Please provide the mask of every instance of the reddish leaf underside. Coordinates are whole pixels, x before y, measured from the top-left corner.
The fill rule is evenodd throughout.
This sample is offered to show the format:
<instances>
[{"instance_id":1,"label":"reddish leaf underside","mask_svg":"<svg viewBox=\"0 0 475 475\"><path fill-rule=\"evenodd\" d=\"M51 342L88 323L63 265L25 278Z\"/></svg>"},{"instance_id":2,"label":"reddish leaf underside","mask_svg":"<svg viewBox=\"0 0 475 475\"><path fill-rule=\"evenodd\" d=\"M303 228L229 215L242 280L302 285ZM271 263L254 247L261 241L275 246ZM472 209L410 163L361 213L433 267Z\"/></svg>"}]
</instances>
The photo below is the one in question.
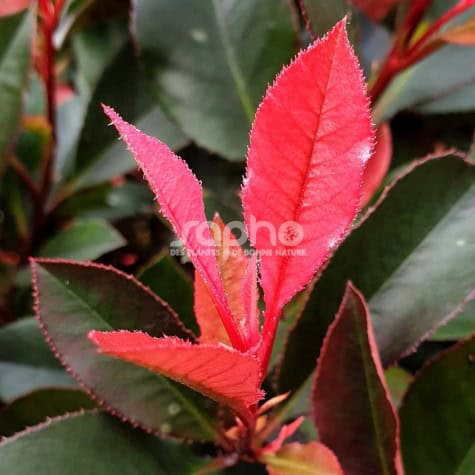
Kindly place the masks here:
<instances>
[{"instance_id":1,"label":"reddish leaf underside","mask_svg":"<svg viewBox=\"0 0 475 475\"><path fill-rule=\"evenodd\" d=\"M269 475L343 475L343 471L335 455L326 447L322 444L317 442L311 442L306 444L294 443L288 444L283 447L274 455L266 454L263 459L266 465Z\"/></svg>"},{"instance_id":2,"label":"reddish leaf underside","mask_svg":"<svg viewBox=\"0 0 475 475\"><path fill-rule=\"evenodd\" d=\"M363 194L361 202L362 207L366 206L381 185L389 169L392 156L392 139L390 127L387 123L384 123L379 126L376 131L376 144L373 153L368 161L367 165L364 172L363 183Z\"/></svg>"},{"instance_id":3,"label":"reddish leaf underside","mask_svg":"<svg viewBox=\"0 0 475 475\"><path fill-rule=\"evenodd\" d=\"M361 10L371 19L375 21L379 21L386 17L390 10L399 0L351 0L352 3Z\"/></svg>"},{"instance_id":4,"label":"reddish leaf underside","mask_svg":"<svg viewBox=\"0 0 475 475\"><path fill-rule=\"evenodd\" d=\"M183 241L193 264L209 288L217 309L233 345L240 350L244 349L239 332L235 325L227 303L223 286L219 273L215 257L215 244L208 226L204 210L202 191L200 183L190 170L185 162L175 155L167 146L157 139L146 135L131 125L122 120L118 114L111 108L104 106L104 110L123 138L145 175L157 199L162 213L171 223L177 236Z\"/></svg>"},{"instance_id":5,"label":"reddish leaf underside","mask_svg":"<svg viewBox=\"0 0 475 475\"><path fill-rule=\"evenodd\" d=\"M238 413L242 413L245 408L255 404L262 398L263 394L259 388L260 376L259 364L255 358L223 346L198 345L173 337L155 338L145 333L124 331L105 332L91 331L88 336L99 348L102 353L122 359L149 369L185 385L199 392L220 403L235 409Z\"/></svg>"},{"instance_id":6,"label":"reddish leaf underside","mask_svg":"<svg viewBox=\"0 0 475 475\"><path fill-rule=\"evenodd\" d=\"M362 178L365 163L370 156L374 139L363 78L358 62L348 40L343 20L326 37L299 54L292 64L283 70L267 93L257 113L251 134L246 177L243 190L243 203L245 220L251 242L260 253L260 270L266 308L265 324L263 337L269 347L269 339L274 332L278 316L285 303L308 282L343 238L356 214L361 194Z\"/></svg>"},{"instance_id":7,"label":"reddish leaf underside","mask_svg":"<svg viewBox=\"0 0 475 475\"><path fill-rule=\"evenodd\" d=\"M216 257L224 288L234 320L246 341L246 349L253 344L248 335L248 311L252 311L252 305L256 306L258 302L254 299L253 305L250 301L253 295L243 295L243 287L247 281L246 276L250 265L255 264L255 260L250 262L237 240L218 215L217 213L213 219L212 230L212 235L216 245ZM224 327L221 322L218 312L207 287L198 273L195 273L195 286L194 290L195 300L194 307L197 320L201 329L200 342L205 343L224 343L229 344L229 339ZM253 313L257 319L256 309ZM244 298L249 299L249 302L245 302Z\"/></svg>"},{"instance_id":8,"label":"reddish leaf underside","mask_svg":"<svg viewBox=\"0 0 475 475\"><path fill-rule=\"evenodd\" d=\"M398 420L385 384L384 375L374 337L366 304L361 294L349 282L341 306L334 322L330 328L324 342L318 362L313 392L313 405L314 419L320 440L336 453L346 475L391 474L398 475L403 474L400 455Z\"/></svg>"}]
</instances>

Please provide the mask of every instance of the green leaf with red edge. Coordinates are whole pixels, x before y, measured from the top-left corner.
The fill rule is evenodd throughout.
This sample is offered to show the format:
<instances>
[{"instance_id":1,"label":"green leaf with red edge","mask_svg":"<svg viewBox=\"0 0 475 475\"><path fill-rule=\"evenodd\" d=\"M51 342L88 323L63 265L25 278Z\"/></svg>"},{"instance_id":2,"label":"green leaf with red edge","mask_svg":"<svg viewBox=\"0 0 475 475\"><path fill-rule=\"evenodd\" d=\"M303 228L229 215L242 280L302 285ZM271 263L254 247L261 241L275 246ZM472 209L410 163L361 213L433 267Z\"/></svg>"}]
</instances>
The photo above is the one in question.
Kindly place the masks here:
<instances>
[{"instance_id":1,"label":"green leaf with red edge","mask_svg":"<svg viewBox=\"0 0 475 475\"><path fill-rule=\"evenodd\" d=\"M342 469L336 457L332 451L319 442L311 442L306 444L295 443L287 444L274 454L264 454L261 458L266 465L269 475L343 475Z\"/></svg>"},{"instance_id":2,"label":"green leaf with red edge","mask_svg":"<svg viewBox=\"0 0 475 475\"><path fill-rule=\"evenodd\" d=\"M171 335L192 340L192 336L183 326L168 306L133 278L112 268L99 265L55 260L40 259L32 262L37 317L50 345L57 356L70 372L89 392L96 399L110 411L149 431L187 438L214 440L219 437L216 416L217 407L215 403L186 387L143 368L98 353L96 347L86 338L90 330L143 330L156 337Z\"/></svg>"},{"instance_id":3,"label":"green leaf with red edge","mask_svg":"<svg viewBox=\"0 0 475 475\"><path fill-rule=\"evenodd\" d=\"M82 413L75 413L53 419L0 442L0 456L2 472L12 475L46 475L55 474L68 475L89 474L112 475L171 475L196 473L204 461L193 454L192 450L184 444L151 436L122 423L109 415L94 410Z\"/></svg>"},{"instance_id":4,"label":"green leaf with red edge","mask_svg":"<svg viewBox=\"0 0 475 475\"><path fill-rule=\"evenodd\" d=\"M0 18L0 121L2 125L0 131L0 164L2 164L16 134L21 115L23 95L31 62L31 52L33 29L33 12L27 11L11 16Z\"/></svg>"},{"instance_id":5,"label":"green leaf with red edge","mask_svg":"<svg viewBox=\"0 0 475 475\"><path fill-rule=\"evenodd\" d=\"M248 0L244 2L225 0L173 0L140 0L136 2L133 28L154 97L175 122L200 146L233 160L244 160L249 130L256 109L268 84L283 65L290 60L295 51L296 35L293 6L287 0Z\"/></svg>"},{"instance_id":6,"label":"green leaf with red edge","mask_svg":"<svg viewBox=\"0 0 475 475\"><path fill-rule=\"evenodd\" d=\"M473 474L475 449L475 335L438 355L419 371L404 398L400 409L402 454L407 474L428 475L444 475L448 474L465 475Z\"/></svg>"},{"instance_id":7,"label":"green leaf with red edge","mask_svg":"<svg viewBox=\"0 0 475 475\"><path fill-rule=\"evenodd\" d=\"M27 428L43 422L48 418L62 415L83 409L92 409L96 407L95 402L90 399L86 393L78 389L47 387L49 388L40 389L24 395L12 401L4 408L0 412L0 436L10 436Z\"/></svg>"},{"instance_id":8,"label":"green leaf with red edge","mask_svg":"<svg viewBox=\"0 0 475 475\"><path fill-rule=\"evenodd\" d=\"M398 420L388 392L371 325L368 309L363 297L353 285L349 283L336 319L330 328L324 342L318 362L313 391L313 411L319 439L335 453L343 467L345 473L355 475L380 474L403 474L400 457Z\"/></svg>"},{"instance_id":9,"label":"green leaf with red edge","mask_svg":"<svg viewBox=\"0 0 475 475\"><path fill-rule=\"evenodd\" d=\"M242 198L246 225L251 243L260 254L260 276L266 305L263 332L265 360L269 355L269 344L283 306L306 285L347 233L358 210L361 194L363 169L370 156L374 139L363 78L358 62L349 43L343 19L323 38L298 55L290 65L282 71L268 91L258 110L252 130ZM264 223L273 230L259 229Z\"/></svg>"},{"instance_id":10,"label":"green leaf with red edge","mask_svg":"<svg viewBox=\"0 0 475 475\"><path fill-rule=\"evenodd\" d=\"M470 297L475 286L475 267L466 264L475 260L475 229L473 225L473 216L475 212L475 164L450 155L421 160L409 168L385 191L374 209L369 210L360 220L357 226L335 254L314 287L306 307L289 335L277 380L279 393L298 389L313 371L327 329L338 309L347 281L352 280L368 299L375 334L383 364L389 365L411 351L438 326L447 321L463 308L461 304Z\"/></svg>"},{"instance_id":11,"label":"green leaf with red edge","mask_svg":"<svg viewBox=\"0 0 475 475\"><path fill-rule=\"evenodd\" d=\"M192 388L212 399L235 410L239 415L248 414L248 408L257 404L263 396L263 392L259 389L260 381L260 369L259 362L256 357L239 352L230 347L219 345L194 344L174 337L156 338L142 332L119 331L109 332L91 331L88 338L98 346L100 352L142 366Z\"/></svg>"}]
</instances>

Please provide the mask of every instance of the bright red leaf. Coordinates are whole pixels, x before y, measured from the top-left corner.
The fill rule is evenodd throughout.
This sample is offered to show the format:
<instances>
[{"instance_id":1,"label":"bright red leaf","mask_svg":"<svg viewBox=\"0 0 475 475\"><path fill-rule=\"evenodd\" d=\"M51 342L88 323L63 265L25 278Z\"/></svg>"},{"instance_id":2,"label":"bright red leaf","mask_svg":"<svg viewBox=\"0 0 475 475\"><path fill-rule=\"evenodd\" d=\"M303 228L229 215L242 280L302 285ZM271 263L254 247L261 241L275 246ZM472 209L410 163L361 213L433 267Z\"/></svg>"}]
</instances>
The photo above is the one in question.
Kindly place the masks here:
<instances>
[{"instance_id":1,"label":"bright red leaf","mask_svg":"<svg viewBox=\"0 0 475 475\"><path fill-rule=\"evenodd\" d=\"M153 137L148 136L124 121L120 117L113 109L104 105L104 110L111 120L128 146L145 175L160 205L162 214L170 221L177 235L185 245L191 260L210 290L213 300L232 343L237 348L243 350L244 346L238 329L235 324L227 303L222 281L219 272L216 260L216 248L205 215L201 185L183 160L176 156L164 143Z\"/></svg>"},{"instance_id":2,"label":"bright red leaf","mask_svg":"<svg viewBox=\"0 0 475 475\"><path fill-rule=\"evenodd\" d=\"M376 131L376 144L373 153L370 158L365 169L363 179L363 196L361 202L362 207L366 206L381 185L389 169L392 156L392 141L391 130L388 124L384 123L379 126Z\"/></svg>"},{"instance_id":3,"label":"bright red leaf","mask_svg":"<svg viewBox=\"0 0 475 475\"><path fill-rule=\"evenodd\" d=\"M351 0L351 4L352 3L366 14L371 20L377 21L381 20L386 17L389 12L394 5L399 1L397 0Z\"/></svg>"},{"instance_id":4,"label":"bright red leaf","mask_svg":"<svg viewBox=\"0 0 475 475\"><path fill-rule=\"evenodd\" d=\"M239 352L231 348L217 345L196 345L175 337L156 338L142 332L117 331L109 332L91 331L88 336L99 348L101 352L147 368L187 386L222 404L229 406L241 414L250 406L255 404L262 398L263 394L259 388L260 378L259 364L256 358Z\"/></svg>"},{"instance_id":5,"label":"bright red leaf","mask_svg":"<svg viewBox=\"0 0 475 475\"><path fill-rule=\"evenodd\" d=\"M387 389L367 307L362 295L349 283L342 303L338 313L326 336L318 362L313 394L314 418L320 440L336 454L346 475L390 474L399 475L403 474L399 444L399 429L398 420Z\"/></svg>"},{"instance_id":6,"label":"bright red leaf","mask_svg":"<svg viewBox=\"0 0 475 475\"><path fill-rule=\"evenodd\" d=\"M279 450L281 449L285 441L293 435L299 428L304 421L304 417L302 416L291 422L293 423L286 424L282 426L276 439L266 446L263 450L263 452L271 453L275 454Z\"/></svg>"},{"instance_id":7,"label":"bright red leaf","mask_svg":"<svg viewBox=\"0 0 475 475\"><path fill-rule=\"evenodd\" d=\"M343 471L335 455L326 447L322 444L317 442L311 442L306 444L294 443L288 444L281 448L275 455L267 454L263 455L263 461L266 465L269 475L343 475Z\"/></svg>"},{"instance_id":8,"label":"bright red leaf","mask_svg":"<svg viewBox=\"0 0 475 475\"><path fill-rule=\"evenodd\" d=\"M347 37L344 20L325 37L298 55L291 65L283 70L267 93L257 113L251 134L247 173L243 193L244 216L251 242L260 254L260 273L266 306L264 333L264 361L269 357L269 349L281 310L294 294L304 287L347 233L358 209L365 163L370 156L374 139L362 73Z\"/></svg>"}]
</instances>

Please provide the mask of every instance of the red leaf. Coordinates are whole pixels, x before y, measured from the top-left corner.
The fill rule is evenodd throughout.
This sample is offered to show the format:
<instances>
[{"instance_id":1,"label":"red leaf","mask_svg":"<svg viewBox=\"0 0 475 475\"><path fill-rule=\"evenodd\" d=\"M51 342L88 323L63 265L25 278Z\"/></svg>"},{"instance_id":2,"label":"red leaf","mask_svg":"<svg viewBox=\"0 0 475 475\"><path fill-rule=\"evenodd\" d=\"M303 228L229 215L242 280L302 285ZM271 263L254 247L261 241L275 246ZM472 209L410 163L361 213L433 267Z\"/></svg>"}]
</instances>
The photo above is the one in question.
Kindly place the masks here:
<instances>
[{"instance_id":1,"label":"red leaf","mask_svg":"<svg viewBox=\"0 0 475 475\"><path fill-rule=\"evenodd\" d=\"M304 445L299 443L295 443L287 444L274 455L266 454L261 458L266 465L269 475L343 475L343 471L335 455L326 447L322 444L317 442L311 442Z\"/></svg>"},{"instance_id":2,"label":"red leaf","mask_svg":"<svg viewBox=\"0 0 475 475\"><path fill-rule=\"evenodd\" d=\"M289 67L283 70L267 93L257 113L251 135L247 174L243 191L244 216L251 242L261 254L261 279L266 307L266 317L263 337L268 348L281 309L313 276L346 234L358 209L365 163L371 154L373 134L362 73L347 37L344 20L325 37L300 54ZM294 252L301 255L281 255ZM273 238L280 233L280 239Z\"/></svg>"},{"instance_id":3,"label":"red leaf","mask_svg":"<svg viewBox=\"0 0 475 475\"><path fill-rule=\"evenodd\" d=\"M185 162L178 157L163 143L157 139L146 135L131 125L122 120L118 114L111 108L104 106L104 110L111 120L128 146L145 175L160 205L162 214L170 221L177 235L184 243L189 254L191 260L210 290L214 302L219 312L220 317L234 346L239 349L244 349L239 331L236 327L227 303L223 286L216 263L215 252L215 244L205 217L201 185L192 173Z\"/></svg>"},{"instance_id":4,"label":"red leaf","mask_svg":"<svg viewBox=\"0 0 475 475\"><path fill-rule=\"evenodd\" d=\"M253 346L247 335L247 310L245 306L244 298L251 299L253 295L243 296L243 287L248 268L251 264L233 233L228 229L220 217L216 213L211 228L216 247L216 256L218 265L227 299L237 327L241 329L246 340L246 348ZM229 339L219 318L219 314L213 302L208 289L198 274L195 274L195 312L201 331L200 341L204 343L229 343ZM253 305L258 305L256 300ZM250 303L245 305L251 307Z\"/></svg>"},{"instance_id":5,"label":"red leaf","mask_svg":"<svg viewBox=\"0 0 475 475\"><path fill-rule=\"evenodd\" d=\"M31 4L31 0L2 0L0 3L0 17L12 15L17 13L26 8Z\"/></svg>"},{"instance_id":6,"label":"red leaf","mask_svg":"<svg viewBox=\"0 0 475 475\"><path fill-rule=\"evenodd\" d=\"M250 406L255 404L262 398L263 394L259 389L260 373L258 360L253 357L224 346L198 345L173 337L155 338L143 332L115 331L110 332L91 331L88 336L99 348L101 352L133 363L147 368L185 385L222 404L229 406L241 415Z\"/></svg>"},{"instance_id":7,"label":"red leaf","mask_svg":"<svg viewBox=\"0 0 475 475\"><path fill-rule=\"evenodd\" d=\"M286 424L282 426L276 439L266 446L263 450L263 452L273 453L274 454L281 449L286 439L290 438L299 428L304 421L304 417L301 416L289 424Z\"/></svg>"},{"instance_id":8,"label":"red leaf","mask_svg":"<svg viewBox=\"0 0 475 475\"><path fill-rule=\"evenodd\" d=\"M373 153L368 162L364 172L363 181L363 196L361 202L362 207L366 206L382 183L389 169L392 156L392 139L390 127L387 123L384 123L379 126L376 132L376 144Z\"/></svg>"},{"instance_id":9,"label":"red leaf","mask_svg":"<svg viewBox=\"0 0 475 475\"><path fill-rule=\"evenodd\" d=\"M351 0L351 4L352 3L361 10L371 19L374 21L379 21L386 17L389 12L394 5L399 1L397 0Z\"/></svg>"},{"instance_id":10,"label":"red leaf","mask_svg":"<svg viewBox=\"0 0 475 475\"><path fill-rule=\"evenodd\" d=\"M391 474L403 474L399 446L399 427L398 420L385 384L384 376L372 329L366 304L361 294L349 283L342 303L336 318L329 330L324 342L318 363L313 393L314 417L320 440L334 452L342 465L346 475Z\"/></svg>"}]
</instances>

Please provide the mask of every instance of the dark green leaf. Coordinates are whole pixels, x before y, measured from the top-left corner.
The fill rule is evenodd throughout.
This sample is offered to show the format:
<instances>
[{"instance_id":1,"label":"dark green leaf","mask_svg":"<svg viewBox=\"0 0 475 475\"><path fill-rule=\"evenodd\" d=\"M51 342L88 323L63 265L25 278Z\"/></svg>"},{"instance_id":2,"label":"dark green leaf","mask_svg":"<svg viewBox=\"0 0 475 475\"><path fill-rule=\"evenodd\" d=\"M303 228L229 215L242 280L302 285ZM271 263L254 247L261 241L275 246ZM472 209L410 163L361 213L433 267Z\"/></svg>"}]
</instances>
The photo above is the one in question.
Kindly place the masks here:
<instances>
[{"instance_id":1,"label":"dark green leaf","mask_svg":"<svg viewBox=\"0 0 475 475\"><path fill-rule=\"evenodd\" d=\"M172 2L165 0L139 0L136 4L134 28L156 99L189 136L200 145L231 159L242 160L245 155L249 131L255 112L267 85L284 64L289 61L294 51L295 40L290 3L283 0L252 0L237 2L229 0L176 0Z\"/></svg>"},{"instance_id":2,"label":"dark green leaf","mask_svg":"<svg viewBox=\"0 0 475 475\"><path fill-rule=\"evenodd\" d=\"M460 305L475 286L475 267L466 264L475 261L475 228L472 223L475 210L475 167L462 159L451 156L422 162L393 185L373 212L369 212L338 250L316 285L305 309L289 339L280 373L279 392L298 388L311 373L327 328L336 313L347 280L352 280L368 298L376 338L383 362L389 364L406 354Z\"/></svg>"},{"instance_id":3,"label":"dark green leaf","mask_svg":"<svg viewBox=\"0 0 475 475\"><path fill-rule=\"evenodd\" d=\"M212 440L216 438L217 431L215 415L216 405L211 401L183 386L144 368L100 354L86 336L90 330L142 330L153 336L173 335L187 339L191 338L169 307L131 277L110 268L98 265L48 260L38 260L33 265L35 280L36 304L44 329L62 360L74 373L107 407L112 408L124 417L154 431L181 437Z\"/></svg>"},{"instance_id":4,"label":"dark green leaf","mask_svg":"<svg viewBox=\"0 0 475 475\"><path fill-rule=\"evenodd\" d=\"M470 336L473 333L475 333L475 300L466 305L462 312L445 325L439 328L431 338L431 340L440 341L456 340Z\"/></svg>"},{"instance_id":5,"label":"dark green leaf","mask_svg":"<svg viewBox=\"0 0 475 475\"><path fill-rule=\"evenodd\" d=\"M152 291L169 304L176 312L185 326L197 334L199 330L194 313L193 302L193 288L191 280L166 251L158 256L157 259L144 269L137 278Z\"/></svg>"},{"instance_id":6,"label":"dark green leaf","mask_svg":"<svg viewBox=\"0 0 475 475\"><path fill-rule=\"evenodd\" d=\"M402 450L407 475L445 475L449 474L468 475L473 473L475 449L475 338L472 338L440 354L427 366L422 369L409 389L400 409Z\"/></svg>"},{"instance_id":7,"label":"dark green leaf","mask_svg":"<svg viewBox=\"0 0 475 475\"><path fill-rule=\"evenodd\" d=\"M15 135L21 115L23 93L31 60L31 45L33 29L33 13L29 10L16 15L0 18L0 124L0 160L2 160Z\"/></svg>"},{"instance_id":8,"label":"dark green leaf","mask_svg":"<svg viewBox=\"0 0 475 475\"><path fill-rule=\"evenodd\" d=\"M94 412L72 414L62 418L58 418L17 435L0 443L0 456L3 470L10 475L60 475L84 475L88 474L113 475L167 475L190 474L199 466L201 461L193 455L187 446L170 441L162 440L133 429L108 415Z\"/></svg>"},{"instance_id":9,"label":"dark green leaf","mask_svg":"<svg viewBox=\"0 0 475 475\"><path fill-rule=\"evenodd\" d=\"M0 436L10 436L27 428L43 422L49 417L59 416L82 409L94 409L95 403L82 391L77 389L55 388L46 388L48 389L37 390L12 401L7 407L0 411Z\"/></svg>"},{"instance_id":10,"label":"dark green leaf","mask_svg":"<svg viewBox=\"0 0 475 475\"><path fill-rule=\"evenodd\" d=\"M68 258L78 260L94 260L102 255L125 245L125 241L121 235L109 224L105 221L101 220L90 220L86 221L74 221L71 226L59 233L52 238L39 250L38 255L42 257L49 257Z\"/></svg>"},{"instance_id":11,"label":"dark green leaf","mask_svg":"<svg viewBox=\"0 0 475 475\"><path fill-rule=\"evenodd\" d=\"M74 382L57 361L44 341L35 318L24 318L1 328L0 333L0 400L10 401L28 392L47 386L75 386Z\"/></svg>"}]
</instances>

